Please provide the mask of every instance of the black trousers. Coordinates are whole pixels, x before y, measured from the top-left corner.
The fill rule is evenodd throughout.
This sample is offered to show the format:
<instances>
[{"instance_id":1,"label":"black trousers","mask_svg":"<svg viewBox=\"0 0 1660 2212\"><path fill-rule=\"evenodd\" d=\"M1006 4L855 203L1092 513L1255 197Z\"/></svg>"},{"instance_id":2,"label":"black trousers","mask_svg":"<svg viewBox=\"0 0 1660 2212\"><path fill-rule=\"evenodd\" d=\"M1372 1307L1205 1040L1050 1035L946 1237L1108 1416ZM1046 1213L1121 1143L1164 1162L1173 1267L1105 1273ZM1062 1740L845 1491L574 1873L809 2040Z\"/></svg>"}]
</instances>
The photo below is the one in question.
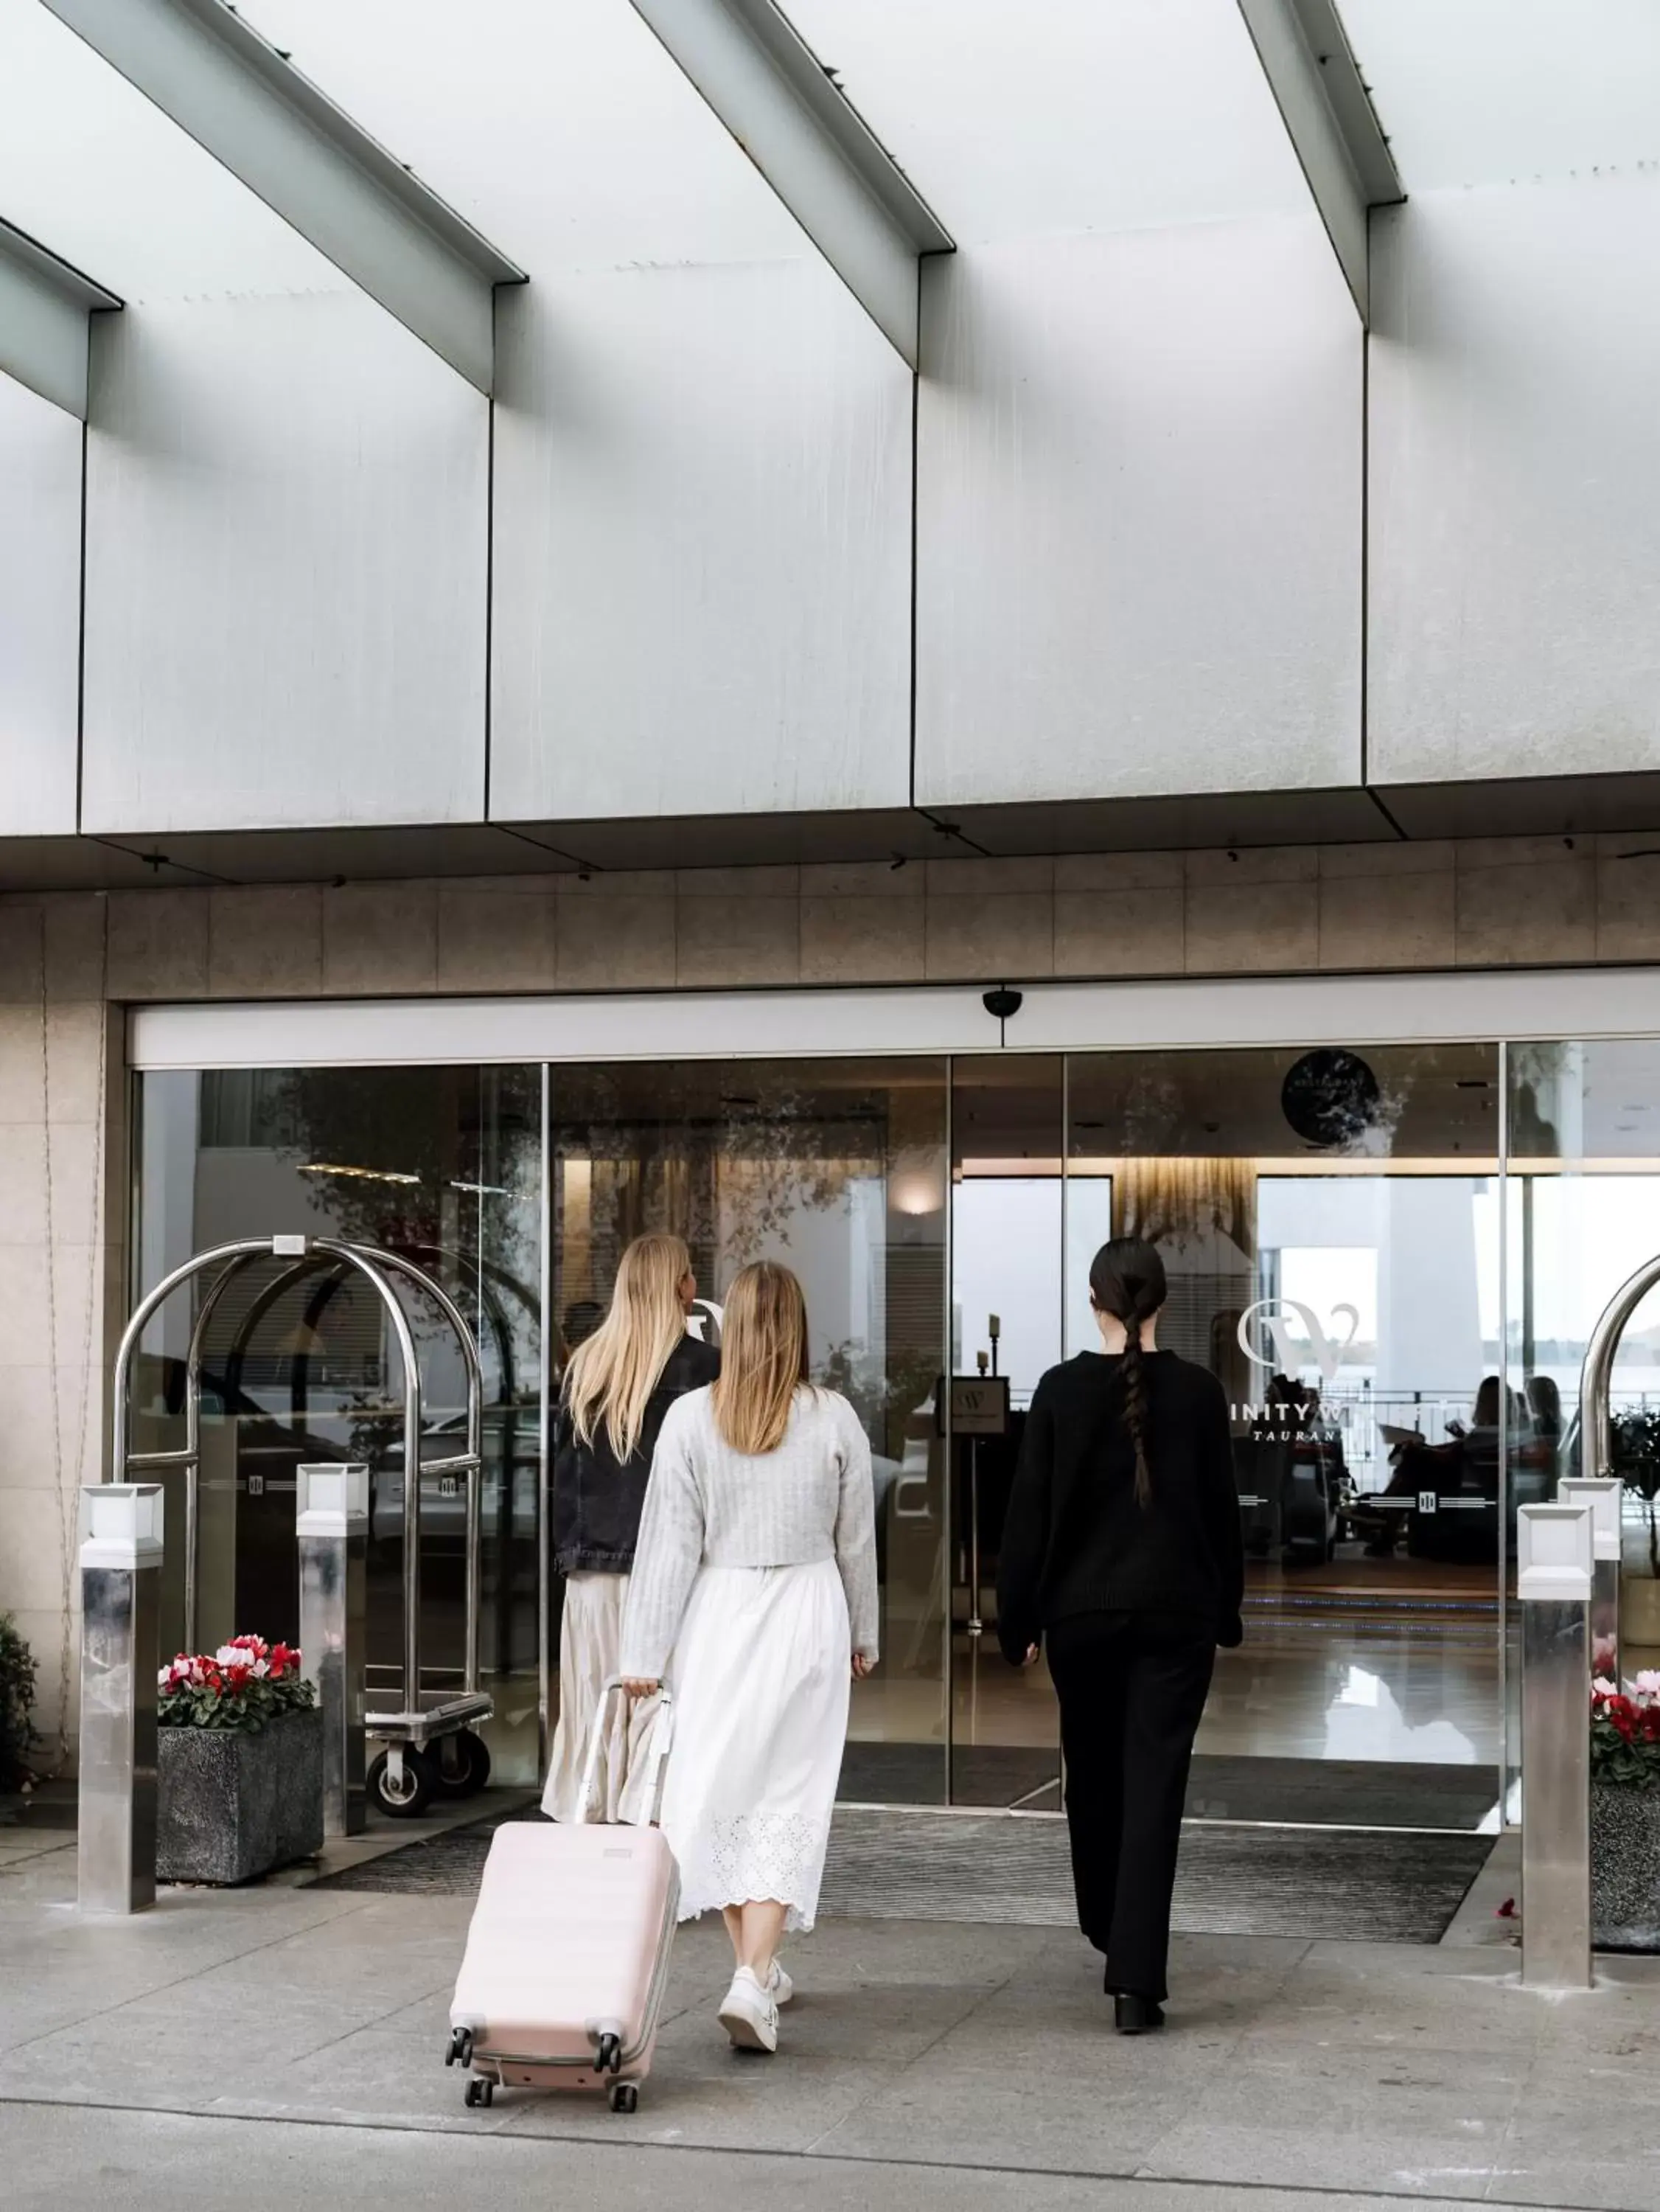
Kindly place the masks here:
<instances>
[{"instance_id":1,"label":"black trousers","mask_svg":"<svg viewBox=\"0 0 1660 2212\"><path fill-rule=\"evenodd\" d=\"M1108 1987L1158 2000L1165 1997L1172 1900L1192 1747L1212 1677L1216 1644L1206 1625L1151 1614L1098 1613L1070 1618L1055 1625L1046 1639L1049 1667L1059 1700L1066 1775L1065 1797L1080 1925L1087 1937L1108 1960Z\"/></svg>"}]
</instances>

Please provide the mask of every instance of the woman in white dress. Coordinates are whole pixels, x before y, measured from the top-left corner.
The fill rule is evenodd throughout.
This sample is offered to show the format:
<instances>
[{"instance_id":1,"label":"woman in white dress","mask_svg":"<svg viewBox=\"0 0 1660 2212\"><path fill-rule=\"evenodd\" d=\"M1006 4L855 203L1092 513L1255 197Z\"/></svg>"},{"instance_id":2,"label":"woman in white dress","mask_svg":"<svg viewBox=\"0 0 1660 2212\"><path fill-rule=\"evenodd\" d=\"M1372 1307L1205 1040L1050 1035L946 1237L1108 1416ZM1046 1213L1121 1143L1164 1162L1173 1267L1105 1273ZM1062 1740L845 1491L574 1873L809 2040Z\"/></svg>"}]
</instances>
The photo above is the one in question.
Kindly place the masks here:
<instances>
[{"instance_id":1,"label":"woman in white dress","mask_svg":"<svg viewBox=\"0 0 1660 2212\"><path fill-rule=\"evenodd\" d=\"M721 1376L670 1407L658 1438L624 1619L622 1668L632 1696L650 1696L666 1676L675 1694L675 1728L660 1820L681 1868L682 1919L720 1907L732 1942L736 1972L718 2015L735 2045L772 2052L778 2045L778 2008L793 1992L776 1954L784 1932L810 1930L815 1913L846 1729L851 1680L868 1676L877 1658L877 1597L871 1452L857 1416L844 1397L809 1382L807 1319L800 1284L785 1267L758 1261L735 1278L724 1310Z\"/></svg>"},{"instance_id":2,"label":"woman in white dress","mask_svg":"<svg viewBox=\"0 0 1660 2212\"><path fill-rule=\"evenodd\" d=\"M609 1310L598 1328L573 1353L565 1376L555 1426L549 1498L550 1533L555 1561L566 1581L560 1648L560 1714L542 1808L555 1820L576 1820L584 1756L604 1680L618 1672L622 1613L654 1449L663 1419L676 1398L711 1381L720 1367L718 1353L688 1332L687 1320L697 1291L688 1249L680 1237L654 1233L633 1240L621 1255ZM635 1808L625 1798L629 1721L619 1706L609 1717L602 1816L614 1819Z\"/></svg>"}]
</instances>

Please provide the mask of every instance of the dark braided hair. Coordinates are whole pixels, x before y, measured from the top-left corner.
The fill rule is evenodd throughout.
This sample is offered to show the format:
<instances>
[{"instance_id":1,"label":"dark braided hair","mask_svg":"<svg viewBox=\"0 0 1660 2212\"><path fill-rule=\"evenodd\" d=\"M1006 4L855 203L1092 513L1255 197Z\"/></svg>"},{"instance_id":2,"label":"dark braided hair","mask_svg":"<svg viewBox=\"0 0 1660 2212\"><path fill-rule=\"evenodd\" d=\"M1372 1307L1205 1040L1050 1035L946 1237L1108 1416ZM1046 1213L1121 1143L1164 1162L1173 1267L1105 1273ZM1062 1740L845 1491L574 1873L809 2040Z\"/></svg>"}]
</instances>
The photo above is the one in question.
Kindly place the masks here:
<instances>
[{"instance_id":1,"label":"dark braided hair","mask_svg":"<svg viewBox=\"0 0 1660 2212\"><path fill-rule=\"evenodd\" d=\"M1124 1416L1134 1449L1136 1500L1144 1512L1151 1505L1152 1488L1148 1455L1148 1408L1141 1329L1164 1305L1167 1292L1166 1270L1155 1246L1139 1237L1119 1237L1110 1240L1097 1251L1089 1271L1090 1299L1097 1310L1121 1319L1127 1332L1123 1368Z\"/></svg>"}]
</instances>

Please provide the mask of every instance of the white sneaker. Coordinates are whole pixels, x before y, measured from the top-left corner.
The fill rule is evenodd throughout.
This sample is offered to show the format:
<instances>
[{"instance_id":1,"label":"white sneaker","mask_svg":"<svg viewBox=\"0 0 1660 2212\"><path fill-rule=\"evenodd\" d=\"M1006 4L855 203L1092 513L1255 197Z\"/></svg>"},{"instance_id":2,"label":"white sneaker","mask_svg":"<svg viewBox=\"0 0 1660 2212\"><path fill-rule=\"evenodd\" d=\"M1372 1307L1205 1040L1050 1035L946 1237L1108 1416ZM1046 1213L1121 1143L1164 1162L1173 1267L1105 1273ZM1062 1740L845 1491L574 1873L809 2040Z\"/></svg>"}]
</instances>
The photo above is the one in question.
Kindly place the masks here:
<instances>
[{"instance_id":1,"label":"white sneaker","mask_svg":"<svg viewBox=\"0 0 1660 2212\"><path fill-rule=\"evenodd\" d=\"M779 2027L778 2008L772 1992L763 1987L751 1968L739 1967L717 2014L734 2047L771 2053L777 2051Z\"/></svg>"},{"instance_id":2,"label":"white sneaker","mask_svg":"<svg viewBox=\"0 0 1660 2212\"><path fill-rule=\"evenodd\" d=\"M794 1994L793 1980L782 1965L781 1960L775 1956L771 1965L766 1989L776 2007L782 2008L791 2002Z\"/></svg>"}]
</instances>

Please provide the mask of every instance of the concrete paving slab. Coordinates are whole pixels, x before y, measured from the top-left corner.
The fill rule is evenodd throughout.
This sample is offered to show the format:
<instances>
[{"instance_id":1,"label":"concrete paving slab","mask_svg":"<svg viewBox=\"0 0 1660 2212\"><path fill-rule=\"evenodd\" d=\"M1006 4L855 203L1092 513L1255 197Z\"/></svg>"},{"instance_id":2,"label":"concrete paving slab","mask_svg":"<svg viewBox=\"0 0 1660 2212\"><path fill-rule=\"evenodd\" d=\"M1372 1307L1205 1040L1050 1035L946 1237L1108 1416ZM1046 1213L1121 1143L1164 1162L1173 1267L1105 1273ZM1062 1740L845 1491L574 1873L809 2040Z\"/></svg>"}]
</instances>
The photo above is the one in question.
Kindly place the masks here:
<instances>
[{"instance_id":1,"label":"concrete paving slab","mask_svg":"<svg viewBox=\"0 0 1660 2212\"><path fill-rule=\"evenodd\" d=\"M393 2131L26 2106L0 2109L0 2161L15 2185L7 2212L57 2212L96 2203L102 2212L221 2212L239 2203L348 2202L360 2212L454 2212L458 2204L486 2204L492 2212L547 2212L551 2204L603 2205L621 2212L868 2212L903 2203L908 2212L1239 2212L1240 2191L1204 2185L894 2166L809 2158L744 2157L633 2145L553 2144L509 2136L403 2135ZM1378 2198L1251 2190L1249 2212L1376 2212ZM1452 2199L1419 2197L1420 2212L1454 2212Z\"/></svg>"},{"instance_id":2,"label":"concrete paving slab","mask_svg":"<svg viewBox=\"0 0 1660 2212\"><path fill-rule=\"evenodd\" d=\"M239 1892L169 1892L154 1913L92 1924L73 1911L73 1854L58 1852L34 1903L0 1903L0 2136L46 2109L72 2153L82 2119L129 2117L153 2148L167 2129L255 2127L349 2173L363 2152L341 2141L430 2147L427 2172L512 2147L555 2197L552 2177L625 2170L625 2160L710 2160L707 2202L742 2205L729 2178L774 2169L769 2202L1065 2204L1078 2176L1093 2176L1091 2205L1266 2207L1263 2188L1292 2189L1303 2212L1323 2192L1660 2211L1645 2132L1632 2121L1632 2088L1660 2054L1660 1960L1611 1960L1594 1995L1555 2002L1518 1989L1516 1955L1501 1948L1186 1936L1173 1948L1171 2032L1138 2043L1113 2036L1095 1955L1069 1930L831 1920L791 1951L802 1991L776 2062L733 2055L712 2016L730 1960L718 1922L688 1927L678 1939L657 2066L634 2120L613 2118L597 2100L515 2093L471 2112L441 2054L470 1900L270 1886ZM705 2185L683 2162L651 2205L698 2203ZM124 2199L100 2188L86 2200L115 2212ZM507 2204L520 2168L503 2166Z\"/></svg>"}]
</instances>

